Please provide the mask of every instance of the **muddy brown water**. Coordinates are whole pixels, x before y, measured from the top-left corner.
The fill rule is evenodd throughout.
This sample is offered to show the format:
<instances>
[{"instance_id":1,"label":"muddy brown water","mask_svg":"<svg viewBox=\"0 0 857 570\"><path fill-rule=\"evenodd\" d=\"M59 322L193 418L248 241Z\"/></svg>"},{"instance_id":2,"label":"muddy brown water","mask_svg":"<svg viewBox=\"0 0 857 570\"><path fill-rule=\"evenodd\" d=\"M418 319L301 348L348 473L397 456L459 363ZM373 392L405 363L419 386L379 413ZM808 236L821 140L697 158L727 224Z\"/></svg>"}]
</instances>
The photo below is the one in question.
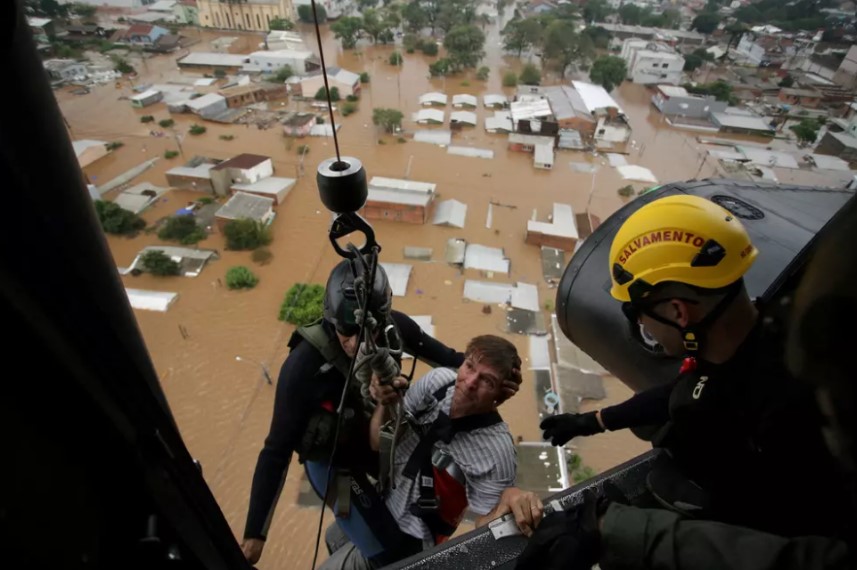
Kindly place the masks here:
<instances>
[{"instance_id":1,"label":"muddy brown water","mask_svg":"<svg viewBox=\"0 0 857 570\"><path fill-rule=\"evenodd\" d=\"M269 426L274 392L253 362L235 362L236 355L264 363L275 376L285 356L292 327L276 320L287 287L296 282L323 283L337 258L326 238L330 217L319 201L313 173L318 162L335 154L332 138L310 138L297 142L283 138L281 130L205 123L208 132L196 138L185 133L195 119L175 115L185 157L204 155L222 159L243 151L272 156L277 176L295 177L299 171L298 144L309 144L304 173L276 214L271 264L253 265L249 252L227 252L221 235L212 234L199 246L220 250L222 257L195 278L122 277L127 287L179 292L178 301L165 313L136 311L136 317L187 447L204 466L204 475L237 538L242 534L254 464ZM538 284L541 302L553 301L555 293L542 280L538 247L524 244L526 222L536 210L543 221L555 202L570 203L575 211L584 211L594 182L592 213L604 219L623 203L615 190L626 184L604 158L581 152L558 151L553 171L534 170L531 155L506 150L506 136L485 134L482 123L487 111L479 106L480 126L454 134L454 144L494 150L494 160L450 156L441 147L380 136L371 122L372 107L396 107L406 113L405 130L420 129L408 119L418 108L418 95L431 90L478 95L501 92L511 95L500 83L504 70L519 68L522 62L499 53L499 25L489 26L485 65L492 69L487 83L468 76L430 80L427 69L430 58L409 54L399 68L386 63L393 47L362 45L356 51L343 52L325 27L323 39L328 63L371 74L357 113L346 118L339 117L341 154L360 158L370 176L404 177L410 165L409 179L436 183L440 199L454 198L469 205L465 229L373 222L385 262L404 262L403 246L433 247L433 261L414 263L407 296L395 299L395 307L413 315L432 315L438 337L451 346L463 347L472 335L489 332L503 334L504 312L498 307L484 315L481 304L462 300L464 278L483 278L477 272L461 272L443 262L444 245L451 236L504 249L512 264L509 276L493 275L495 281L522 281ZM141 115L170 116L162 103L138 111L122 98L132 94L126 80L118 90L112 83L79 97L64 89L56 94L74 137L122 141L124 146L85 170L92 181L100 185L140 163L177 147L174 138L149 136L150 126L138 122ZM699 173L702 157L691 133L669 129L649 107L650 93L641 86L625 84L613 94L629 116L634 132L629 162L649 167L662 182L691 178ZM302 481L296 460L279 503L260 568L304 568L310 565L319 510L294 504ZM601 471L644 451L647 446L626 433L598 436L578 444L585 463ZM501 410L515 435L531 441L539 439L536 394L526 387ZM138 85L198 76L178 71L174 56L158 56L138 65ZM117 266L126 267L143 246L160 242L155 235L144 233L132 239L108 237ZM261 280L253 291L231 292L218 284L230 266L249 265ZM172 190L142 216L150 223L172 214L199 194ZM183 163L180 158L160 161L133 181L165 186L164 171ZM209 50L209 40L222 35L239 36L246 52L262 39L250 34L205 32L190 50ZM615 379L607 379L608 403L624 400L631 392ZM572 170L570 162L593 162L600 168L595 176ZM486 228L487 206L492 199L515 208L494 208L492 227ZM507 335L526 356L527 337ZM715 168L708 162L702 166L700 177L710 176ZM309 27L304 29L308 44L315 45ZM218 139L221 134L234 134L232 142Z\"/></svg>"}]
</instances>

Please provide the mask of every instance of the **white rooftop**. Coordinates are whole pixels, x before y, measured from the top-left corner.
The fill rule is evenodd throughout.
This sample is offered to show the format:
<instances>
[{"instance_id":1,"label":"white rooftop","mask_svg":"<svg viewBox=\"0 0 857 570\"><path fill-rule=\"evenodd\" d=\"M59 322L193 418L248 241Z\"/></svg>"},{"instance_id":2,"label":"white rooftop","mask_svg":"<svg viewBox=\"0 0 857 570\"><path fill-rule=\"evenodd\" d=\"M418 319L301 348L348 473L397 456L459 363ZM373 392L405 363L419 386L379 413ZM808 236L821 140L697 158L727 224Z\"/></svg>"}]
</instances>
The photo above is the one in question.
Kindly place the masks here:
<instances>
[{"instance_id":1,"label":"white rooftop","mask_svg":"<svg viewBox=\"0 0 857 570\"><path fill-rule=\"evenodd\" d=\"M34 27L42 27L46 25L53 20L47 18L33 17L27 17L27 21L29 26Z\"/></svg>"},{"instance_id":2,"label":"white rooftop","mask_svg":"<svg viewBox=\"0 0 857 570\"><path fill-rule=\"evenodd\" d=\"M276 177L272 176L271 177L263 178L256 182L248 184L235 184L230 188L240 191L262 194L278 194L285 189L290 190L296 183L296 179Z\"/></svg>"},{"instance_id":3,"label":"white rooftop","mask_svg":"<svg viewBox=\"0 0 857 570\"><path fill-rule=\"evenodd\" d=\"M650 169L637 165L625 165L616 167L623 179L653 183L657 183L657 179L651 171Z\"/></svg>"},{"instance_id":4,"label":"white rooftop","mask_svg":"<svg viewBox=\"0 0 857 570\"><path fill-rule=\"evenodd\" d=\"M171 12L175 4L177 3L176 0L159 0L154 3L147 6L149 11L162 11Z\"/></svg>"},{"instance_id":5,"label":"white rooftop","mask_svg":"<svg viewBox=\"0 0 857 570\"><path fill-rule=\"evenodd\" d=\"M488 107L498 105L504 106L508 103L508 99L505 95L499 94L487 94L483 96L483 106Z\"/></svg>"},{"instance_id":6,"label":"white rooftop","mask_svg":"<svg viewBox=\"0 0 857 570\"><path fill-rule=\"evenodd\" d=\"M148 310L162 312L166 312L179 294L174 292L152 291L129 288L125 290L132 308L140 310Z\"/></svg>"},{"instance_id":7,"label":"white rooftop","mask_svg":"<svg viewBox=\"0 0 857 570\"><path fill-rule=\"evenodd\" d=\"M741 115L730 113L712 113L712 116L719 125L727 127L761 131L773 132L774 130L762 117Z\"/></svg>"},{"instance_id":8,"label":"white rooftop","mask_svg":"<svg viewBox=\"0 0 857 570\"><path fill-rule=\"evenodd\" d=\"M194 81L194 86L210 86L216 82L218 80L215 78L201 78Z\"/></svg>"},{"instance_id":9,"label":"white rooftop","mask_svg":"<svg viewBox=\"0 0 857 570\"><path fill-rule=\"evenodd\" d=\"M577 239L579 236L573 211L571 206L567 204L553 203L553 209L552 222L550 223L531 220L527 221L527 231L546 235L550 235L560 237Z\"/></svg>"},{"instance_id":10,"label":"white rooftop","mask_svg":"<svg viewBox=\"0 0 857 570\"><path fill-rule=\"evenodd\" d=\"M190 167L182 166L173 168L167 171L166 174L180 176L203 178L210 179L210 170L216 165L208 163L204 163L194 167Z\"/></svg>"},{"instance_id":11,"label":"white rooftop","mask_svg":"<svg viewBox=\"0 0 857 570\"><path fill-rule=\"evenodd\" d=\"M421 206L425 207L433 200L436 184L404 180L380 177L375 176L370 181L367 201Z\"/></svg>"},{"instance_id":12,"label":"white rooftop","mask_svg":"<svg viewBox=\"0 0 857 570\"><path fill-rule=\"evenodd\" d=\"M778 151L771 151L764 149L749 146L737 145L735 148L745 156L750 162L759 166L778 167L798 169L799 165L795 157L789 153Z\"/></svg>"},{"instance_id":13,"label":"white rooftop","mask_svg":"<svg viewBox=\"0 0 857 570\"><path fill-rule=\"evenodd\" d=\"M554 147L552 143L542 143L534 146L534 162L538 164L553 164L554 160Z\"/></svg>"},{"instance_id":14,"label":"white rooftop","mask_svg":"<svg viewBox=\"0 0 857 570\"><path fill-rule=\"evenodd\" d=\"M454 199L440 201L436 207L432 224L439 225L450 226L460 228L464 228L467 210L467 205Z\"/></svg>"},{"instance_id":15,"label":"white rooftop","mask_svg":"<svg viewBox=\"0 0 857 570\"><path fill-rule=\"evenodd\" d=\"M236 192L222 207L218 209L215 215L220 218L228 219L232 220L246 218L257 220L263 219L273 206L273 199L243 192Z\"/></svg>"},{"instance_id":16,"label":"white rooftop","mask_svg":"<svg viewBox=\"0 0 857 570\"><path fill-rule=\"evenodd\" d=\"M446 149L448 154L462 156L487 159L494 159L494 150L471 147L459 146L450 146Z\"/></svg>"},{"instance_id":17,"label":"white rooftop","mask_svg":"<svg viewBox=\"0 0 857 570\"><path fill-rule=\"evenodd\" d=\"M73 148L76 155L78 157L85 152L88 148L101 146L102 147L107 144L106 141L85 139L79 140L72 141Z\"/></svg>"},{"instance_id":18,"label":"white rooftop","mask_svg":"<svg viewBox=\"0 0 857 570\"><path fill-rule=\"evenodd\" d=\"M658 85L658 89L665 95L669 97L688 97L688 92L684 87L680 87L671 85Z\"/></svg>"},{"instance_id":19,"label":"white rooftop","mask_svg":"<svg viewBox=\"0 0 857 570\"><path fill-rule=\"evenodd\" d=\"M425 194L434 194L437 185L432 183L384 177L378 176L374 176L369 182L370 186L381 188L396 189Z\"/></svg>"},{"instance_id":20,"label":"white rooftop","mask_svg":"<svg viewBox=\"0 0 857 570\"><path fill-rule=\"evenodd\" d=\"M144 100L150 97L158 95L160 91L153 89L148 90L141 93L130 97L129 99L133 101Z\"/></svg>"},{"instance_id":21,"label":"white rooftop","mask_svg":"<svg viewBox=\"0 0 857 570\"><path fill-rule=\"evenodd\" d=\"M326 123L324 124L313 124L310 129L310 136L318 136L333 137L333 128L330 124ZM341 122L336 124L336 131L338 132L342 126Z\"/></svg>"},{"instance_id":22,"label":"white rooftop","mask_svg":"<svg viewBox=\"0 0 857 570\"><path fill-rule=\"evenodd\" d=\"M217 66L234 67L241 67L248 57L245 55L210 52L192 52L177 61L178 64L195 65L217 67Z\"/></svg>"},{"instance_id":23,"label":"white rooftop","mask_svg":"<svg viewBox=\"0 0 857 570\"><path fill-rule=\"evenodd\" d=\"M515 284L491 282L472 280L465 280L463 296L468 299L479 302L490 303L507 304L516 308L533 311L540 311L538 290L535 285L519 282Z\"/></svg>"},{"instance_id":24,"label":"white rooftop","mask_svg":"<svg viewBox=\"0 0 857 570\"><path fill-rule=\"evenodd\" d=\"M494 117L486 117L485 122L485 129L488 131L504 131L508 132L512 130L513 126L510 111L495 111Z\"/></svg>"},{"instance_id":25,"label":"white rooftop","mask_svg":"<svg viewBox=\"0 0 857 570\"><path fill-rule=\"evenodd\" d=\"M451 132L448 130L419 130L414 132L414 141L434 144L442 146L448 146L451 142Z\"/></svg>"},{"instance_id":26,"label":"white rooftop","mask_svg":"<svg viewBox=\"0 0 857 570\"><path fill-rule=\"evenodd\" d=\"M622 109L602 86L580 81L572 81L572 85L581 97L582 101L589 113L594 113L599 110L609 108L613 108L617 109L619 113L623 113Z\"/></svg>"},{"instance_id":27,"label":"white rooftop","mask_svg":"<svg viewBox=\"0 0 857 570\"><path fill-rule=\"evenodd\" d=\"M505 256L502 248L494 248L476 244L468 244L465 253L464 268L508 274L510 266L510 261Z\"/></svg>"},{"instance_id":28,"label":"white rooftop","mask_svg":"<svg viewBox=\"0 0 857 570\"><path fill-rule=\"evenodd\" d=\"M419 97L419 103L422 105L430 105L435 104L442 105L446 106L448 98L446 94L437 92L430 92L424 94Z\"/></svg>"},{"instance_id":29,"label":"white rooftop","mask_svg":"<svg viewBox=\"0 0 857 570\"><path fill-rule=\"evenodd\" d=\"M477 117L476 113L469 111L453 111L450 116L450 121L452 122L465 123L474 126L477 124Z\"/></svg>"},{"instance_id":30,"label":"white rooftop","mask_svg":"<svg viewBox=\"0 0 857 570\"><path fill-rule=\"evenodd\" d=\"M186 104L188 107L196 111L202 110L209 106L227 100L223 96L216 93L209 93L197 98L188 100Z\"/></svg>"},{"instance_id":31,"label":"white rooftop","mask_svg":"<svg viewBox=\"0 0 857 570\"><path fill-rule=\"evenodd\" d=\"M467 94L458 94L454 95L453 94L452 103L454 107L468 106L472 107L476 107L478 103L478 100L476 96Z\"/></svg>"},{"instance_id":32,"label":"white rooftop","mask_svg":"<svg viewBox=\"0 0 857 570\"><path fill-rule=\"evenodd\" d=\"M549 102L545 99L536 99L538 100L520 101L510 103L510 111L513 125L517 125L518 121L543 118L552 116L552 111Z\"/></svg>"},{"instance_id":33,"label":"white rooftop","mask_svg":"<svg viewBox=\"0 0 857 570\"><path fill-rule=\"evenodd\" d=\"M419 123L428 122L443 123L445 120L445 112L439 109L422 109L413 115L413 120Z\"/></svg>"},{"instance_id":34,"label":"white rooftop","mask_svg":"<svg viewBox=\"0 0 857 570\"><path fill-rule=\"evenodd\" d=\"M412 269L412 265L408 264L391 263L381 262L380 264L386 272L392 291L393 295L401 297L405 296L407 292L407 287Z\"/></svg>"}]
</instances>

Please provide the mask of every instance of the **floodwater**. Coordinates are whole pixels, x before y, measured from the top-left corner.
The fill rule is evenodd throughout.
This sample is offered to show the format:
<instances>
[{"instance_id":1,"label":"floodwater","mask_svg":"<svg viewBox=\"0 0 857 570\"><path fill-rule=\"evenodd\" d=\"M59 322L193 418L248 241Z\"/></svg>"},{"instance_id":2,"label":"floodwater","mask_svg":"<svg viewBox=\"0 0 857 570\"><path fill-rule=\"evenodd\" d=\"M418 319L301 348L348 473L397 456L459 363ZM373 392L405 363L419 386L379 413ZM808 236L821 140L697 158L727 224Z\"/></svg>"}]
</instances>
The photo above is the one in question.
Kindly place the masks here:
<instances>
[{"instance_id":1,"label":"floodwater","mask_svg":"<svg viewBox=\"0 0 857 570\"><path fill-rule=\"evenodd\" d=\"M244 151L273 157L276 176L297 177L301 171L296 146L309 144L304 174L276 214L271 264L254 266L248 252L226 252L221 235L213 234L199 246L220 250L222 257L195 278L122 277L128 287L178 292L178 301L165 313L136 311L137 319L189 452L202 462L205 477L237 537L243 532L253 468L270 422L274 390L265 383L258 364L235 361L236 354L265 364L275 377L287 352L286 343L293 328L276 320L285 291L295 282L323 283L337 259L326 237L330 218L320 202L313 178L317 163L335 154L332 138L309 138L298 142L284 139L280 130L206 123L209 132L197 137L185 134L193 119L174 115L184 156L205 155L223 159ZM592 212L603 220L623 203L615 191L626 184L604 158L581 152L559 151L553 171L534 170L531 155L506 150L506 136L485 134L481 122L487 111L479 107L480 126L454 134L454 144L495 150L494 160L447 155L445 148L380 136L371 122L372 107L397 107L406 114L405 131L423 128L408 121L420 94L431 90L478 95L513 91L499 85L504 71L521 67L517 58L504 58L499 51L499 24L487 27L486 64L492 69L487 83L469 75L433 80L428 77L428 59L418 54L406 55L403 67L386 63L394 47L362 45L355 51L343 53L325 27L323 38L328 64L371 73L371 83L365 86L359 112L341 120L340 147L343 155L360 158L370 176L404 177L436 183L440 199L454 198L469 205L465 230L373 221L384 262L403 262L403 246L433 247L433 262L415 262L407 296L395 299L396 307L412 315L432 315L439 339L461 349L470 337L482 333L503 333L504 316L501 308L484 315L481 304L462 300L463 279L481 277L468 271L466 275L443 262L444 245L451 236L504 249L511 262L510 276L493 276L498 281L524 281L538 284L541 302L552 301L556 292L543 284L538 247L524 244L526 222L535 212L544 221L554 202L570 203L575 211L583 211L591 197ZM63 90L56 93L74 138L124 142L124 146L84 170L97 186L178 144L172 133L154 138L139 116L153 114L158 121L169 116L163 103L138 111L126 101L131 86L110 84L79 96ZM703 160L692 134L670 129L649 109L649 93L641 86L625 84L615 94L635 129L628 162L649 167L661 182L711 176L715 167ZM301 478L290 475L280 500L261 564L261 569L309 567L319 510L295 505ZM607 434L579 443L585 463L601 471L646 450L646 445L627 434ZM525 384L519 395L504 406L503 413L515 436L538 441L536 394ZM179 72L171 55L132 62L142 74L137 83L155 83L193 75ZM127 267L141 247L159 242L154 234L144 234L132 239L108 237L117 266ZM261 281L253 291L233 292L219 285L229 266L250 265ZM170 215L199 195L173 190L142 216L150 223ZM165 186L164 171L183 161L161 159L133 181ZM608 402L619 402L631 393L614 378L607 382ZM241 47L248 52L262 39L257 35L230 33L241 38ZM572 170L570 162L592 162L599 167L595 175ZM218 34L202 31L192 50L209 50L208 42ZM494 208L491 228L485 225L490 200L511 206ZM507 335L526 356L527 337ZM311 46L316 41L308 27L302 30ZM234 135L232 142L217 138L226 133ZM295 460L292 474L302 471Z\"/></svg>"}]
</instances>

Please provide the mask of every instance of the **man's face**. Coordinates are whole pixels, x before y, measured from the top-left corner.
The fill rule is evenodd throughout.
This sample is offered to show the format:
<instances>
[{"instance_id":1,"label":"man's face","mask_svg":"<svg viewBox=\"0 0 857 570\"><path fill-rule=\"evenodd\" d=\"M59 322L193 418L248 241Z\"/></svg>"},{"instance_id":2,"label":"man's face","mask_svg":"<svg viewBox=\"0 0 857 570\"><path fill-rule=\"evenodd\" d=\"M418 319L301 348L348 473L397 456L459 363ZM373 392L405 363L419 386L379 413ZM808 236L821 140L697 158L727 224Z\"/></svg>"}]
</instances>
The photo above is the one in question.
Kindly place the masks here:
<instances>
[{"instance_id":1,"label":"man's face","mask_svg":"<svg viewBox=\"0 0 857 570\"><path fill-rule=\"evenodd\" d=\"M357 341L359 334L347 335L343 334L337 330L336 333L338 339L343 350L349 358L354 358L357 353L358 345Z\"/></svg>"},{"instance_id":2,"label":"man's face","mask_svg":"<svg viewBox=\"0 0 857 570\"><path fill-rule=\"evenodd\" d=\"M480 360L478 355L468 355L458 371L453 399L457 409L464 415L484 412L493 409L500 396L502 381L500 374L486 362Z\"/></svg>"}]
</instances>

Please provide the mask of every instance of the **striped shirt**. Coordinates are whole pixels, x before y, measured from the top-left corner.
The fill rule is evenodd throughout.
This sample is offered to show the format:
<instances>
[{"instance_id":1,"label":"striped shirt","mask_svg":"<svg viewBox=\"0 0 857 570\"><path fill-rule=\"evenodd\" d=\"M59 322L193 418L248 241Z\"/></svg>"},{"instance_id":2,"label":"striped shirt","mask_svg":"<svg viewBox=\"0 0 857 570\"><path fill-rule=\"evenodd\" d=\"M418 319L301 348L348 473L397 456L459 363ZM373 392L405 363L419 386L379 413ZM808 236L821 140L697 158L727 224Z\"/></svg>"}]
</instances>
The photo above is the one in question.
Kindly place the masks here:
<instances>
[{"instance_id":1,"label":"striped shirt","mask_svg":"<svg viewBox=\"0 0 857 570\"><path fill-rule=\"evenodd\" d=\"M466 481L466 493L470 511L478 515L486 515L496 506L503 491L514 485L516 476L516 453L509 427L504 421L487 427L456 433L449 444L439 441L435 445L449 454L464 474ZM419 498L419 487L416 482L404 476L402 472L420 439L412 429L407 431L395 448L393 477L396 484L394 489L390 488L386 501L387 507L398 523L403 532L422 540L428 545L434 545L432 534L422 520L409 513L409 506ZM455 387L451 385L442 401L436 401L432 394L444 386L454 383L458 371L448 368L437 368L429 372L409 388L404 399L404 407L407 411L418 415L417 421L421 424L431 424L441 411L449 414Z\"/></svg>"}]
</instances>

